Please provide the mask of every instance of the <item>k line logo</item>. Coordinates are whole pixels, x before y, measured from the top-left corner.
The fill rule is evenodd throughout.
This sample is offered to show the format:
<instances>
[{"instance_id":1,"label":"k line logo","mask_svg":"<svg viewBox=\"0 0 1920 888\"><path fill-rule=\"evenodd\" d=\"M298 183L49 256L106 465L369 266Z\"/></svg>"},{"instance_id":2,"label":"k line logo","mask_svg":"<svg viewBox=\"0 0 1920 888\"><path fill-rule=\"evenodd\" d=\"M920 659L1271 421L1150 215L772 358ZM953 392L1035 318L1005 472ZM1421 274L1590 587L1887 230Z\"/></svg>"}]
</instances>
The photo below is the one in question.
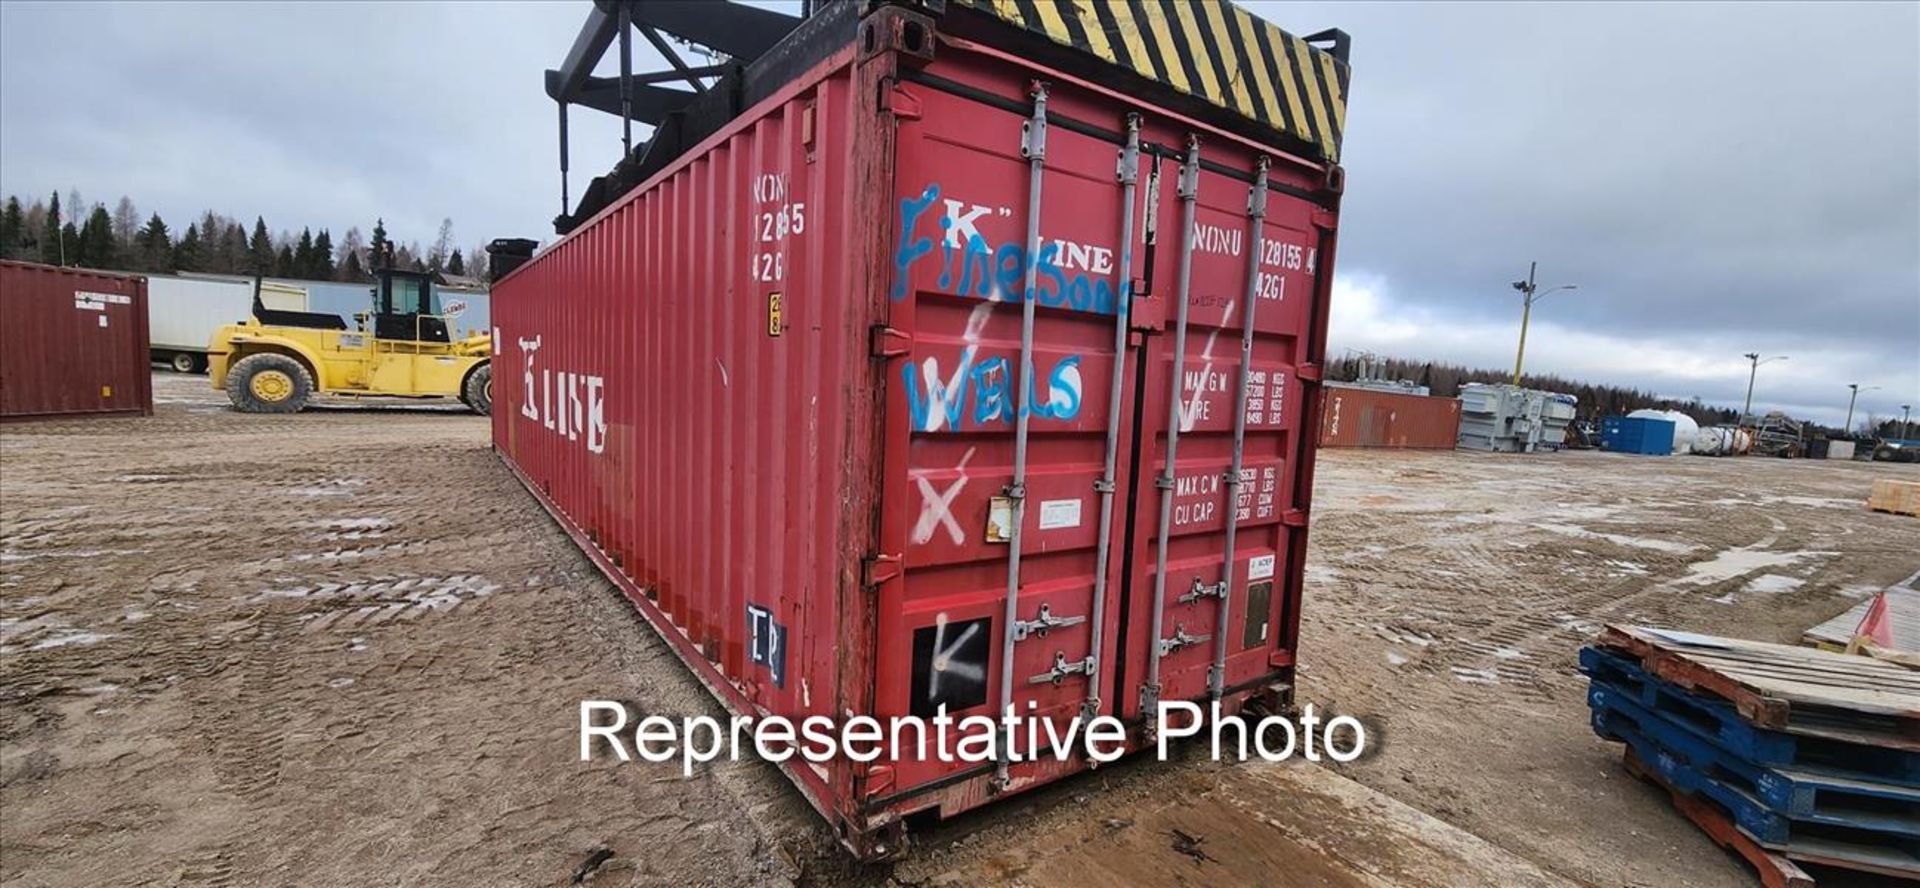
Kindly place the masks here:
<instances>
[{"instance_id":1,"label":"k line logo","mask_svg":"<svg viewBox=\"0 0 1920 888\"><path fill-rule=\"evenodd\" d=\"M517 339L522 359L523 399L520 414L571 442L582 442L589 453L604 453L607 429L604 411L604 379L599 376L567 371L556 372L539 365L538 354L542 346L542 337Z\"/></svg>"}]
</instances>

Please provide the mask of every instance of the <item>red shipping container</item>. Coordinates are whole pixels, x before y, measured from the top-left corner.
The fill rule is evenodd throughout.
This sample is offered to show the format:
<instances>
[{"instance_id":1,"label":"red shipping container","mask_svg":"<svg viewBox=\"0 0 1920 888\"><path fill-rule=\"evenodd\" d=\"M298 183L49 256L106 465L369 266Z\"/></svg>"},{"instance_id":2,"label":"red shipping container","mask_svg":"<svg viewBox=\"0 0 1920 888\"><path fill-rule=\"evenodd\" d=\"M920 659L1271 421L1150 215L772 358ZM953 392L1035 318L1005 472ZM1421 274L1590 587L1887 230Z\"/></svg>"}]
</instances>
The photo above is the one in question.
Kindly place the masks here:
<instances>
[{"instance_id":1,"label":"red shipping container","mask_svg":"<svg viewBox=\"0 0 1920 888\"><path fill-rule=\"evenodd\" d=\"M828 718L998 714L1119 716L1140 745L1156 701L1220 699L1225 712L1291 702L1340 171L1332 160L1290 153L980 43L936 31L928 19L888 7L861 21L861 37L780 88L495 285L495 446L511 468L721 700L738 714ZM1088 767L1084 757L980 765L885 757L865 764L842 757L820 766L790 758L783 768L859 854L896 849L908 814L954 814Z\"/></svg>"},{"instance_id":2,"label":"red shipping container","mask_svg":"<svg viewBox=\"0 0 1920 888\"><path fill-rule=\"evenodd\" d=\"M146 284L145 277L0 260L0 419L46 418L71 415L152 414L152 398L148 348Z\"/></svg>"},{"instance_id":3,"label":"red shipping container","mask_svg":"<svg viewBox=\"0 0 1920 888\"><path fill-rule=\"evenodd\" d=\"M1460 419L1460 400L1332 384L1326 390L1320 441L1322 447L1355 447L1450 450L1456 446Z\"/></svg>"}]
</instances>

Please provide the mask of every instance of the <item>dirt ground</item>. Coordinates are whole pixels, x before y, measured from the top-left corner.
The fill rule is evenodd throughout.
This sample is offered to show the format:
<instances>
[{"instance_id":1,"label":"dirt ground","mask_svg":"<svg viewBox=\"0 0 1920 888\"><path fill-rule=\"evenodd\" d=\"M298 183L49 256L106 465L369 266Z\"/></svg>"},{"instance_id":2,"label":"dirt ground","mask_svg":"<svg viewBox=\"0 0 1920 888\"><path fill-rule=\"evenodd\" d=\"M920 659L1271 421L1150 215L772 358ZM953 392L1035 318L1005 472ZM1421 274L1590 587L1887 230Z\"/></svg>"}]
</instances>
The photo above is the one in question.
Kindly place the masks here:
<instances>
[{"instance_id":1,"label":"dirt ground","mask_svg":"<svg viewBox=\"0 0 1920 888\"><path fill-rule=\"evenodd\" d=\"M1426 858L1467 861L1497 883L1746 886L1753 878L1618 766L1618 749L1591 735L1574 651L1602 623L1621 620L1783 642L1920 568L1920 523L1860 508L1872 477L1920 477L1917 467L1745 459L1331 451L1321 454L1303 644L1303 702L1364 717L1382 743L1373 755L1337 770L1378 793L1312 768L1124 763L934 829L910 858L887 867L853 867L780 774L760 763L717 763L692 777L630 765L576 762L576 702L613 696L648 714L719 714L716 705L495 461L484 420L455 411L331 406L288 417L233 415L202 378L156 372L157 416L0 426L0 881L18 885L567 884L597 848L614 851L588 884L974 883L1003 878L1034 884L1150 882L1228 884L1283 872L1291 884L1450 883ZM1164 839L1175 827L1208 833L1213 862L1177 855ZM1247 832L1203 811L1231 811L1272 831ZM1222 849L1259 848L1249 863Z\"/></svg>"}]
</instances>

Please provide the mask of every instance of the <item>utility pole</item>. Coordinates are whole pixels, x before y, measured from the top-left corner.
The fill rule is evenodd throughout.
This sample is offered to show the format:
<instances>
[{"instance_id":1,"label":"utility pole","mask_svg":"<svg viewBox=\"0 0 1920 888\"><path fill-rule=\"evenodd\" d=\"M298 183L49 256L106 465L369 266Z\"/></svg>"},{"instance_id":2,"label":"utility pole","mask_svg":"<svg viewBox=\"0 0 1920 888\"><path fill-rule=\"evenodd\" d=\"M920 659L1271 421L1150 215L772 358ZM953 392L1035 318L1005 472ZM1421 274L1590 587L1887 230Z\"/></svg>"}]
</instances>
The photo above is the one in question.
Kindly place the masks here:
<instances>
[{"instance_id":1,"label":"utility pole","mask_svg":"<svg viewBox=\"0 0 1920 888\"><path fill-rule=\"evenodd\" d=\"M1522 373L1526 340L1530 319L1531 306L1541 298L1555 291L1578 289L1577 285L1562 285L1538 293L1536 281L1537 262L1530 262L1528 278L1524 281L1514 281L1512 287L1523 294L1523 315L1512 383L1515 387L1519 386Z\"/></svg>"},{"instance_id":2,"label":"utility pole","mask_svg":"<svg viewBox=\"0 0 1920 888\"><path fill-rule=\"evenodd\" d=\"M1788 356L1777 356L1761 360L1760 353L1745 353L1743 356L1750 360L1750 375L1742 417L1742 424L1752 425L1752 397L1757 368L1761 364L1779 360L1786 360Z\"/></svg>"},{"instance_id":3,"label":"utility pole","mask_svg":"<svg viewBox=\"0 0 1920 888\"><path fill-rule=\"evenodd\" d=\"M1910 433L1908 429L1908 421L1910 414L1911 405L1902 405L1903 415L1901 425L1901 437L1903 441L1909 439Z\"/></svg>"}]
</instances>

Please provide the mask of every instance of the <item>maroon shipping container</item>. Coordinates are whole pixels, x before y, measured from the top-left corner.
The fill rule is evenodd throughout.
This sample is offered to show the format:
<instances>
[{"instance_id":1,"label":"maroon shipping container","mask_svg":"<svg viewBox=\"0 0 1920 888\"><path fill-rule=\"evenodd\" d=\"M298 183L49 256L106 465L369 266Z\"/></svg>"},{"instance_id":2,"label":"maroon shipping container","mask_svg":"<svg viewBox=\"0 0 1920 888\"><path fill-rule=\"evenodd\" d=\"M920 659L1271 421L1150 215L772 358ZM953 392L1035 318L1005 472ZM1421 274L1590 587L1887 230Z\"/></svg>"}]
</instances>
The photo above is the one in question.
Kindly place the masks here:
<instances>
[{"instance_id":1,"label":"maroon shipping container","mask_svg":"<svg viewBox=\"0 0 1920 888\"><path fill-rule=\"evenodd\" d=\"M0 260L0 419L44 418L69 415L152 414L152 395L149 363L146 281L144 277Z\"/></svg>"},{"instance_id":2,"label":"maroon shipping container","mask_svg":"<svg viewBox=\"0 0 1920 888\"><path fill-rule=\"evenodd\" d=\"M504 460L721 700L736 712L794 718L952 714L1116 715L1140 745L1157 701L1219 699L1227 712L1291 702L1340 172L1336 162L1278 137L1266 144L1001 49L945 31L964 11L951 5L941 22L889 7L861 19L859 33L494 285L494 443ZM978 765L888 758L782 766L857 853L895 849L907 814L954 814L1089 766L1084 758ZM1340 91L1345 68L1289 37Z\"/></svg>"},{"instance_id":3,"label":"maroon shipping container","mask_svg":"<svg viewBox=\"0 0 1920 888\"><path fill-rule=\"evenodd\" d=\"M1329 384L1326 390L1320 438L1322 447L1357 447L1449 450L1455 448L1460 421L1460 402L1456 399Z\"/></svg>"}]
</instances>

